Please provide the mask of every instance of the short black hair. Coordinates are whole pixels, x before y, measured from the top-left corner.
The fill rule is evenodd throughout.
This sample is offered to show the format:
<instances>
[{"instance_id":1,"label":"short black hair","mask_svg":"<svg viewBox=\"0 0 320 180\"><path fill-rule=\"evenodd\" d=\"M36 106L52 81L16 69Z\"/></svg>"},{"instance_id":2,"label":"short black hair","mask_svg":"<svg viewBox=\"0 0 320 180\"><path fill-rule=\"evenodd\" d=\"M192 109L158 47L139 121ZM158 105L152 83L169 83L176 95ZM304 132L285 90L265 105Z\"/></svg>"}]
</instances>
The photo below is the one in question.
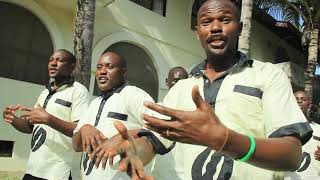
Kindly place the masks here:
<instances>
[{"instance_id":1,"label":"short black hair","mask_svg":"<svg viewBox=\"0 0 320 180\"><path fill-rule=\"evenodd\" d=\"M63 52L65 54L67 59L71 61L69 61L72 65L73 63L76 64L76 58L73 53L72 53L69 51L65 49L59 49L56 51Z\"/></svg>"},{"instance_id":2,"label":"short black hair","mask_svg":"<svg viewBox=\"0 0 320 180\"><path fill-rule=\"evenodd\" d=\"M105 50L102 54L101 56L107 53L112 53L118 56L119 58L119 66L122 68L127 68L127 63L125 58L119 53L115 51Z\"/></svg>"}]
</instances>

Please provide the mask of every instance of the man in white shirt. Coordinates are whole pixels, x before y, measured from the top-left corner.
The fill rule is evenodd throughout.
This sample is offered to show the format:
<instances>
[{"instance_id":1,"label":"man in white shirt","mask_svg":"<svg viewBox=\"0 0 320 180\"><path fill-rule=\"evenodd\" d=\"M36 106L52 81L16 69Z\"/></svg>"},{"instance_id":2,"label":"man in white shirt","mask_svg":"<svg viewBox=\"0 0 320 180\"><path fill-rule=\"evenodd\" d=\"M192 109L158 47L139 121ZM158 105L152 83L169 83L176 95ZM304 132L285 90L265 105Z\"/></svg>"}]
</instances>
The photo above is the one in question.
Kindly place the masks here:
<instances>
[{"instance_id":1,"label":"man in white shirt","mask_svg":"<svg viewBox=\"0 0 320 180\"><path fill-rule=\"evenodd\" d=\"M302 147L302 158L300 166L297 171L293 172L290 172L286 173L285 178L287 180L303 180L315 179L313 180L320 178L320 162L318 158L317 160L317 152L319 151L320 143L320 125L312 121L308 114L309 109L311 104L310 99L305 91L295 91L294 94L301 110L307 118L308 121L310 125L313 130L313 134L311 139Z\"/></svg>"},{"instance_id":2,"label":"man in white shirt","mask_svg":"<svg viewBox=\"0 0 320 180\"><path fill-rule=\"evenodd\" d=\"M72 73L76 64L76 60L73 54L66 50L61 49L54 52L50 58L48 65L49 77L54 79L40 95L34 108L28 107L23 107L20 105L12 106L8 106L3 113L4 120L9 123L18 130L24 133L32 134L31 149L26 173L22 180L32 180L43 179L62 180L79 179L80 175L79 169L80 161L80 154L73 151L71 141L71 137L79 119L82 113L88 108L89 96L87 89L81 84L73 80ZM20 117L15 116L15 112L19 110L25 111Z\"/></svg>"},{"instance_id":3,"label":"man in white shirt","mask_svg":"<svg viewBox=\"0 0 320 180\"><path fill-rule=\"evenodd\" d=\"M166 79L166 84L170 90L179 80L188 78L188 74L186 70L182 67L178 66L176 67L174 67L169 70L168 75Z\"/></svg>"},{"instance_id":4,"label":"man in white shirt","mask_svg":"<svg viewBox=\"0 0 320 180\"><path fill-rule=\"evenodd\" d=\"M174 86L170 90L164 99L162 106L152 103L145 103L146 107L168 117L151 116L144 113L145 127L150 130L139 131L140 138L133 139L120 123L116 126L121 136L122 142L107 153L108 159L119 154L122 158L119 164L119 169L123 171L129 171L133 179L145 178L142 164L146 164L157 154L165 154L172 150L174 157L169 163L173 164L175 169L167 173L170 180L170 172L184 180L219 179L237 179L241 180L272 179L281 171L290 171L295 170L299 167L301 155L301 144L305 143L310 139L312 131L303 114L299 109L292 91L289 80L283 72L271 64L248 59L245 55L237 51L237 43L242 27L240 20L240 14L236 6L230 0L207 0L200 8L197 15L197 36L208 57L191 72L191 77L185 80L181 80Z\"/></svg>"},{"instance_id":5,"label":"man in white shirt","mask_svg":"<svg viewBox=\"0 0 320 180\"><path fill-rule=\"evenodd\" d=\"M94 180L104 179L110 180L129 179L129 177L124 173L112 168L103 166L93 166L96 164L98 165L100 161L106 161L103 156L99 159L95 157L90 159L89 155L96 149L101 147L104 141L118 133L114 126L115 120L119 120L129 128L127 129L136 129L136 133L140 130L144 123L141 115L146 109L143 105L144 100L154 102L150 95L141 89L134 86L130 86L126 80L126 76L127 70L126 61L114 52L104 52L101 56L97 64L96 71L96 79L101 95L92 101L86 113L81 119L77 127L74 132L73 140L73 144L76 151L84 151L83 162L82 179L87 180L91 179Z\"/></svg>"}]
</instances>

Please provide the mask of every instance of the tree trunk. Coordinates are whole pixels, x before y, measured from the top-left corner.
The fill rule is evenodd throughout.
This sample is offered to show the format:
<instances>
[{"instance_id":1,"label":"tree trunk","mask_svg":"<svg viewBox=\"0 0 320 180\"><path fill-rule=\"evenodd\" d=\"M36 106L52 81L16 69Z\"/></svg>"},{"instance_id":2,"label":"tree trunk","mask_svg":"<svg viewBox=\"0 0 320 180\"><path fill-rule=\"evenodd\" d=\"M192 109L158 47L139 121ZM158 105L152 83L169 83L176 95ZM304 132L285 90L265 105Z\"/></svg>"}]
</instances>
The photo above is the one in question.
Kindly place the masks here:
<instances>
[{"instance_id":1,"label":"tree trunk","mask_svg":"<svg viewBox=\"0 0 320 180\"><path fill-rule=\"evenodd\" d=\"M75 23L74 46L74 52L77 60L77 64L76 68L74 72L75 80L81 83L89 89L91 74L91 69L92 49L94 30L95 6L96 0L77 0L77 9Z\"/></svg>"},{"instance_id":2,"label":"tree trunk","mask_svg":"<svg viewBox=\"0 0 320 180\"><path fill-rule=\"evenodd\" d=\"M308 64L305 73L306 80L305 83L305 90L311 99L312 101L313 99L313 89L315 73L317 63L318 53L318 45L319 33L319 29L317 28L311 29L310 42L308 50Z\"/></svg>"},{"instance_id":3,"label":"tree trunk","mask_svg":"<svg viewBox=\"0 0 320 180\"><path fill-rule=\"evenodd\" d=\"M252 14L253 4L253 0L242 0L241 15L241 20L243 23L243 27L241 35L239 39L239 50L245 54L249 56L250 54L250 40L251 26Z\"/></svg>"}]
</instances>

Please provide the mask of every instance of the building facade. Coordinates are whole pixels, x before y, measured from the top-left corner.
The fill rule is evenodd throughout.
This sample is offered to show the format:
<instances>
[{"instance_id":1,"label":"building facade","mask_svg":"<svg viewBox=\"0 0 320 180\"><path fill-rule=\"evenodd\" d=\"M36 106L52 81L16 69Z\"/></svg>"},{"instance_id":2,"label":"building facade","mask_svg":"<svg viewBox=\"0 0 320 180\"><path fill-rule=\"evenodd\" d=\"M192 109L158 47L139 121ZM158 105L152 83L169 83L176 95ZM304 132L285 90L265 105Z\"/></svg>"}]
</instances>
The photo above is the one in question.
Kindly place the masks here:
<instances>
[{"instance_id":1,"label":"building facade","mask_svg":"<svg viewBox=\"0 0 320 180\"><path fill-rule=\"evenodd\" d=\"M95 83L94 74L97 61L101 54L106 50L113 50L118 52L127 60L129 69L128 76L129 82L144 89L152 95L152 97L160 101L166 93L165 79L170 67L181 66L189 70L204 59L205 54L195 35L195 31L191 28L192 20L192 7L195 0L97 0L94 32L93 51L92 55L90 92L94 95ZM53 50L62 48L73 51L73 38L76 7L76 0L0 0L0 39L0 51L2 55L0 63L0 82L2 87L0 107L3 111L5 106L19 104L33 106L39 94L48 80L47 71L47 62ZM278 62L276 52L281 48L281 52L285 52L286 61L291 61L303 68L305 54L273 31L270 26L254 20L252 30L251 57L260 61ZM4 122L1 115L0 122L0 171L24 171L30 147L30 136L20 133Z\"/></svg>"}]
</instances>

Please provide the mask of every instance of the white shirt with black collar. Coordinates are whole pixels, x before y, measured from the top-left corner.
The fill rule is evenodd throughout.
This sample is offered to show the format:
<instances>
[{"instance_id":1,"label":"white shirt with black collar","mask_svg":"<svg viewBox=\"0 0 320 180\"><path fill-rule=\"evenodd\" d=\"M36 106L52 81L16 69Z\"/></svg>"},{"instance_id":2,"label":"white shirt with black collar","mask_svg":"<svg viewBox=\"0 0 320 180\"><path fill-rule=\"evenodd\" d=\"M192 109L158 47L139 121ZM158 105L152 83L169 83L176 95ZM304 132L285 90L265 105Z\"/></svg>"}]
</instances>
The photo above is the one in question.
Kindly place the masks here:
<instances>
[{"instance_id":1,"label":"white shirt with black collar","mask_svg":"<svg viewBox=\"0 0 320 180\"><path fill-rule=\"evenodd\" d=\"M79 179L80 175L79 168L80 170L80 160L81 154L77 153L73 150L71 138L46 125L40 124L35 124L33 129L30 154L26 173L36 177L53 180L68 180L68 179L72 171L72 179ZM35 106L40 105L50 114L62 120L69 122L78 121L83 113L88 108L89 100L89 96L88 91L85 86L77 82L70 82L62 86L55 91L51 91L50 87L47 89L43 90L39 97Z\"/></svg>"}]
</instances>

